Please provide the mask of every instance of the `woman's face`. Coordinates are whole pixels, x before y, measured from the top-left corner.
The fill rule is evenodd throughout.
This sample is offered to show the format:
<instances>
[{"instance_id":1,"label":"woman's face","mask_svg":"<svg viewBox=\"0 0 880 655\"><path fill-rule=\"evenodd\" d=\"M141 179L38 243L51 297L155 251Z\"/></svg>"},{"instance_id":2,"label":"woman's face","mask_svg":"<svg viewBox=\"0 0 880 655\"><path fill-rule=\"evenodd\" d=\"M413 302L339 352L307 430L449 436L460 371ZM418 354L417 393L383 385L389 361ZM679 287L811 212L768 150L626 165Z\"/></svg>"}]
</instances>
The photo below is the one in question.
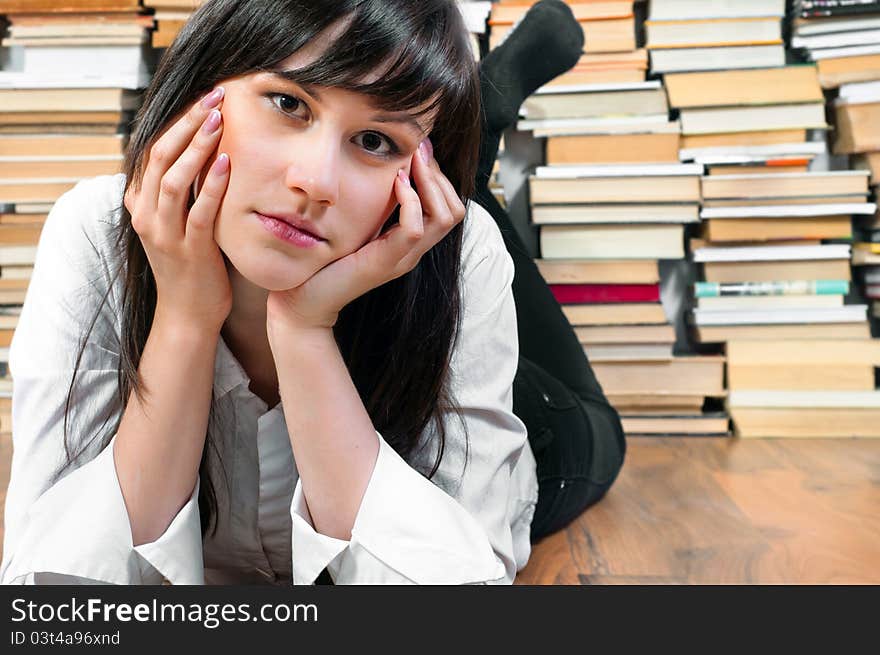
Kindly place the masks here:
<instances>
[{"instance_id":1,"label":"woman's face","mask_svg":"<svg viewBox=\"0 0 880 655\"><path fill-rule=\"evenodd\" d=\"M324 266L351 253L375 238L398 204L393 188L398 169L410 170L412 156L430 130L429 117L418 117L418 124L405 115L387 116L372 106L367 96L332 87L303 88L271 73L256 73L223 81L225 96L222 107L223 131L217 152L229 154L231 169L227 190L215 225L215 240L236 270L253 284L268 290L296 288ZM272 216L304 221L306 229L322 239L305 247L277 237L271 228L280 224L265 219ZM294 69L308 64L316 54L307 46L284 62L282 69Z\"/></svg>"}]
</instances>

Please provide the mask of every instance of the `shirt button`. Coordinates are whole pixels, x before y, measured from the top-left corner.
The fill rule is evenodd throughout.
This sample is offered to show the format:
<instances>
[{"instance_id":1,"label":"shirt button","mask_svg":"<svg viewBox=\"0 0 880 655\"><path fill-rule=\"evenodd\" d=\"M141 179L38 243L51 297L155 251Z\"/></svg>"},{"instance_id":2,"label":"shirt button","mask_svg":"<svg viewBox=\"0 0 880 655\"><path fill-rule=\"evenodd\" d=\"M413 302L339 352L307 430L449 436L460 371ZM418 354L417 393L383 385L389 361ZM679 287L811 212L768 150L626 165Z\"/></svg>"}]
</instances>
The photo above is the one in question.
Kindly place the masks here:
<instances>
[{"instance_id":1,"label":"shirt button","mask_svg":"<svg viewBox=\"0 0 880 655\"><path fill-rule=\"evenodd\" d=\"M550 404L550 398L547 393L543 393L542 396L543 399L546 404Z\"/></svg>"}]
</instances>

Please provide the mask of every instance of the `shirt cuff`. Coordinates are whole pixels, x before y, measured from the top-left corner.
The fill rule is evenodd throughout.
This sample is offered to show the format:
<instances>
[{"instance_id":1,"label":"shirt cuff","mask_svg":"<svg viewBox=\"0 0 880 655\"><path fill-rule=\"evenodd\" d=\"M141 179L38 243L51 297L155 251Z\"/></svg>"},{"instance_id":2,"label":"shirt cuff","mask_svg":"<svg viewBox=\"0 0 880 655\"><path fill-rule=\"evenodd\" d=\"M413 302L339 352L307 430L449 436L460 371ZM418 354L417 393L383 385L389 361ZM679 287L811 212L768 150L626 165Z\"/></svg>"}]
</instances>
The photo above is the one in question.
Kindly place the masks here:
<instances>
[{"instance_id":1,"label":"shirt cuff","mask_svg":"<svg viewBox=\"0 0 880 655\"><path fill-rule=\"evenodd\" d=\"M201 479L197 478L194 490L187 502L174 518L164 533L155 541L135 546L134 550L164 578L162 582L186 585L204 585L203 547L198 499Z\"/></svg>"},{"instance_id":2,"label":"shirt cuff","mask_svg":"<svg viewBox=\"0 0 880 655\"><path fill-rule=\"evenodd\" d=\"M291 505L292 531L291 536L293 585L312 585L322 571L344 551L348 548L349 542L318 533L315 529L306 503L300 478L296 484Z\"/></svg>"},{"instance_id":3,"label":"shirt cuff","mask_svg":"<svg viewBox=\"0 0 880 655\"><path fill-rule=\"evenodd\" d=\"M113 454L114 439L92 460L63 478L40 496L27 515L27 527L18 541L3 580L49 584L54 578L65 583L78 579L84 583L139 584L158 582L161 575L176 583L202 583L203 579L200 524L197 503L198 483L193 496L162 536L154 542L135 548L132 543L130 522L117 476ZM197 538L197 549L192 545Z\"/></svg>"},{"instance_id":4,"label":"shirt cuff","mask_svg":"<svg viewBox=\"0 0 880 655\"><path fill-rule=\"evenodd\" d=\"M141 582L140 565L132 547L130 524L116 475L111 442L98 456L63 478L43 493L34 503L28 513L26 527L20 538L4 575L5 579L12 580L32 572L36 582L44 572L115 584L137 584Z\"/></svg>"},{"instance_id":5,"label":"shirt cuff","mask_svg":"<svg viewBox=\"0 0 880 655\"><path fill-rule=\"evenodd\" d=\"M505 566L495 555L485 532L469 512L448 494L411 467L377 432L380 443L378 458L355 521L350 543L318 534L307 520L308 514L299 482L294 495L293 529L294 540L301 539L293 551L294 582L298 584L297 575L306 583L312 583L324 567L328 567L336 584L472 584L503 580L506 574Z\"/></svg>"}]
</instances>

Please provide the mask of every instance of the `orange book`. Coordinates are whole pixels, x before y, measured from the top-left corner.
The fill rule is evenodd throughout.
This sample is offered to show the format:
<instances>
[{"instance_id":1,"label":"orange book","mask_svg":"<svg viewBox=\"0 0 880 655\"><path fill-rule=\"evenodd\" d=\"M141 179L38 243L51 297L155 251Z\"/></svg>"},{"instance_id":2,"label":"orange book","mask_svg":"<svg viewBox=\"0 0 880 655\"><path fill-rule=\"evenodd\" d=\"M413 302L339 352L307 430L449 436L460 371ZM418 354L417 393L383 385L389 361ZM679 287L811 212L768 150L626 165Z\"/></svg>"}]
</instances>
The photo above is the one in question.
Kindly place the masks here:
<instances>
[{"instance_id":1,"label":"orange book","mask_svg":"<svg viewBox=\"0 0 880 655\"><path fill-rule=\"evenodd\" d=\"M598 135L565 135L546 137L546 164L634 162L678 162L679 140L680 135L677 133Z\"/></svg>"}]
</instances>

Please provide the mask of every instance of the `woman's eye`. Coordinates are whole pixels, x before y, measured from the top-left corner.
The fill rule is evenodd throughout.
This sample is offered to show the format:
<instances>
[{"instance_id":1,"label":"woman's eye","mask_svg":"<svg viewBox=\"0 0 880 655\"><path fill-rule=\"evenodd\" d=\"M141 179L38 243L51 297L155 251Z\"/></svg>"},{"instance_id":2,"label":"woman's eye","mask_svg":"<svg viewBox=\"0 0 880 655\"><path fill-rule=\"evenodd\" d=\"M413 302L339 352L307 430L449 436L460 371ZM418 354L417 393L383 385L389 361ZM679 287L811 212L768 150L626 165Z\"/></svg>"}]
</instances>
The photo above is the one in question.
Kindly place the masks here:
<instances>
[{"instance_id":1,"label":"woman's eye","mask_svg":"<svg viewBox=\"0 0 880 655\"><path fill-rule=\"evenodd\" d=\"M388 157L398 154L399 150L394 142L387 137L377 132L366 132L357 136L362 138L361 146L366 150L372 154ZM379 150L384 142L388 146L386 150Z\"/></svg>"},{"instance_id":2,"label":"woman's eye","mask_svg":"<svg viewBox=\"0 0 880 655\"><path fill-rule=\"evenodd\" d=\"M270 94L270 98L277 108L285 114L292 114L299 106L304 104L301 100L293 96L287 94L274 93Z\"/></svg>"}]
</instances>

